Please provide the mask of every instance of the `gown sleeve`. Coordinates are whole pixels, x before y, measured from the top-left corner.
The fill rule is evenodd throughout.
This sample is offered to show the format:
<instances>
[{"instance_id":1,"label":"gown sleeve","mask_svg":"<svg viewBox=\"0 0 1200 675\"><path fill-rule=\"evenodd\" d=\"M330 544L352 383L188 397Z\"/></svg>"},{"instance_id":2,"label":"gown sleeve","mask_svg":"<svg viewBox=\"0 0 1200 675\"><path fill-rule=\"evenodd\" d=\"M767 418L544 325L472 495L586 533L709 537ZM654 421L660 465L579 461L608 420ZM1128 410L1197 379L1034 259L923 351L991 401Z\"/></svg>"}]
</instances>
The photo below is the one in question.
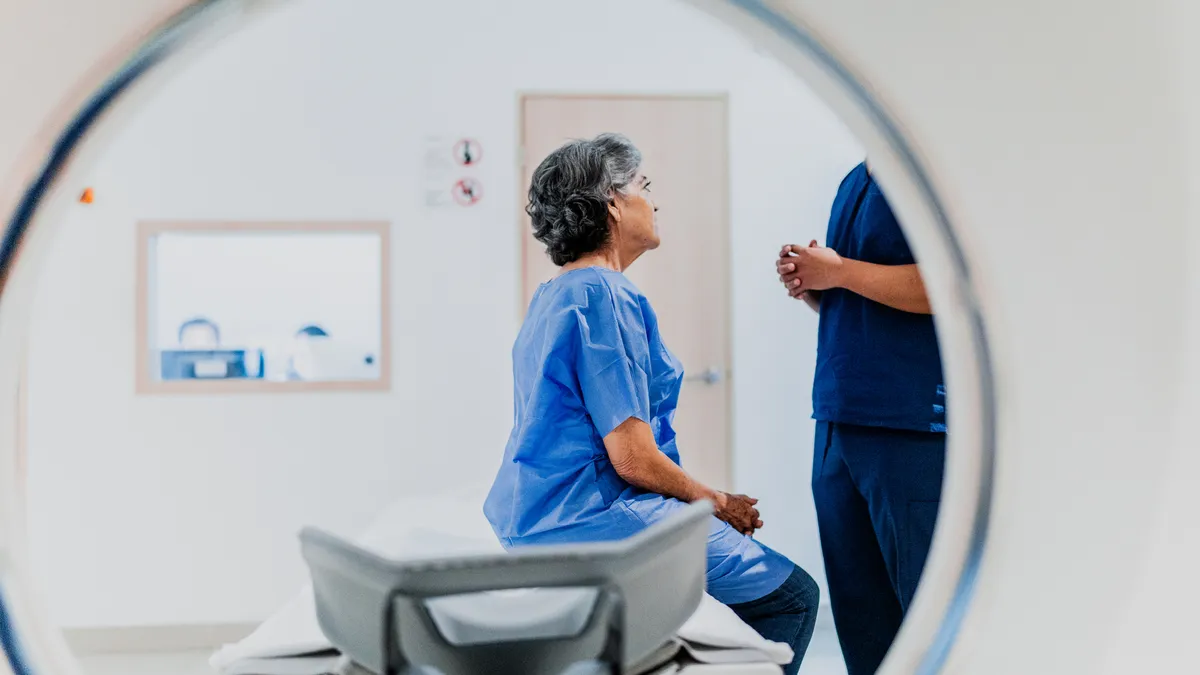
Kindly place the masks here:
<instances>
[{"instance_id":1,"label":"gown sleeve","mask_svg":"<svg viewBox=\"0 0 1200 675\"><path fill-rule=\"evenodd\" d=\"M631 417L647 422L651 422L649 387L650 360L648 336L640 300L621 289L613 289L607 286L595 286L588 289L585 304L577 308L578 346L574 365L585 409L602 439Z\"/></svg>"}]
</instances>

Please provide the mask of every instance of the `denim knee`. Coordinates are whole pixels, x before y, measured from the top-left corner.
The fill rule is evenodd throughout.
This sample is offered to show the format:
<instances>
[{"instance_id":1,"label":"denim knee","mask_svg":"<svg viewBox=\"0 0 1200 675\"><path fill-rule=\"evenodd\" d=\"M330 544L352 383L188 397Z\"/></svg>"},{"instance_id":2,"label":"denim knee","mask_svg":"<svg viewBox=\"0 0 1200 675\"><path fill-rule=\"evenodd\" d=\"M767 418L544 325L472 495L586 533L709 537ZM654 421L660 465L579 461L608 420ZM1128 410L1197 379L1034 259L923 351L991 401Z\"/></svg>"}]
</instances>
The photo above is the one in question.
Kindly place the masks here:
<instances>
[{"instance_id":1,"label":"denim knee","mask_svg":"<svg viewBox=\"0 0 1200 675\"><path fill-rule=\"evenodd\" d=\"M791 586L790 591L797 604L796 611L809 610L817 611L820 601L820 589L817 583L807 572L797 565L793 573L786 583Z\"/></svg>"}]
</instances>

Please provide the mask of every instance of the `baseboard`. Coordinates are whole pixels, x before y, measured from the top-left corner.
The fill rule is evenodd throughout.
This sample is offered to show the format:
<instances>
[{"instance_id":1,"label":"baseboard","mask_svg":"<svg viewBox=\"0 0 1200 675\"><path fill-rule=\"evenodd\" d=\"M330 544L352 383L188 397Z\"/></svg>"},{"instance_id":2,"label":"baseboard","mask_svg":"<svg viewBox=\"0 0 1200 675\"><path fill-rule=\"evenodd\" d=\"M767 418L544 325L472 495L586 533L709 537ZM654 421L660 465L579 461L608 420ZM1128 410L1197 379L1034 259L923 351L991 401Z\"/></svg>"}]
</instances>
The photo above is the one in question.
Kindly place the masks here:
<instances>
[{"instance_id":1,"label":"baseboard","mask_svg":"<svg viewBox=\"0 0 1200 675\"><path fill-rule=\"evenodd\" d=\"M71 628L63 629L64 638L74 654L80 656L109 654L201 651L218 648L223 645L240 641L254 631L259 624L253 623L229 623L223 624L168 625L148 626Z\"/></svg>"},{"instance_id":2,"label":"baseboard","mask_svg":"<svg viewBox=\"0 0 1200 675\"><path fill-rule=\"evenodd\" d=\"M218 648L223 645L240 641L254 631L258 625L254 623L227 623L221 624L169 625L147 626L71 628L64 629L63 634L73 653L78 656L113 654L198 651ZM821 603L818 612L816 630L834 632L834 627L831 610L828 603Z\"/></svg>"}]
</instances>

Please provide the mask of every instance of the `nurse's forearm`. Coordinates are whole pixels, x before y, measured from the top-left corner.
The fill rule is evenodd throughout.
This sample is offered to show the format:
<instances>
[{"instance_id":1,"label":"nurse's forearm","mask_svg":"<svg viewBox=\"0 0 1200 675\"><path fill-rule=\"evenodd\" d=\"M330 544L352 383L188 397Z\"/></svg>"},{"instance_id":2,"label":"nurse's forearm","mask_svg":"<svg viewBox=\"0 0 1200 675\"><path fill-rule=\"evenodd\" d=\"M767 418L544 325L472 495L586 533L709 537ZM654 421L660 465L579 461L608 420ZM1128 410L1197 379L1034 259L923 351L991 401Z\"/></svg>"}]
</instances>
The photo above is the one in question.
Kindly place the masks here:
<instances>
[{"instance_id":1,"label":"nurse's forearm","mask_svg":"<svg viewBox=\"0 0 1200 675\"><path fill-rule=\"evenodd\" d=\"M620 477L630 484L643 490L689 502L706 499L715 501L717 496L715 491L693 479L659 449L650 426L645 422L636 418L630 418L603 439L611 463Z\"/></svg>"},{"instance_id":2,"label":"nurse's forearm","mask_svg":"<svg viewBox=\"0 0 1200 675\"><path fill-rule=\"evenodd\" d=\"M842 269L838 279L840 287L879 303L898 310L919 314L933 314L919 270L917 265L880 265L848 259L843 259Z\"/></svg>"}]
</instances>

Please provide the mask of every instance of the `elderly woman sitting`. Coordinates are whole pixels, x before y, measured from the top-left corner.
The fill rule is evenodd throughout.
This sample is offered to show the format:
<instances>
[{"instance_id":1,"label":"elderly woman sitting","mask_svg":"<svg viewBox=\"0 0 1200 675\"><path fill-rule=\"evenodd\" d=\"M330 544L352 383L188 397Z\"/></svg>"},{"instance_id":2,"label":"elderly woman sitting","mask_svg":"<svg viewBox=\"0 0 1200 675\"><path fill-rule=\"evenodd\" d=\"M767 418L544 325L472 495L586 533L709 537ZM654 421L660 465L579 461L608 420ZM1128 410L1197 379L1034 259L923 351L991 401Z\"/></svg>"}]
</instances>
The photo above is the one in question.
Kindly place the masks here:
<instances>
[{"instance_id":1,"label":"elderly woman sitting","mask_svg":"<svg viewBox=\"0 0 1200 675\"><path fill-rule=\"evenodd\" d=\"M707 499L716 506L707 548L707 589L767 639L790 644L796 654L788 675L796 673L815 627L819 590L805 570L749 536L761 525L753 498L720 492L699 483L682 470L672 422L683 378L682 366L665 345L648 299L622 274L632 263L659 244L649 180L641 170L641 153L623 136L608 134L593 139L568 143L550 155L534 172L527 209L536 235L562 273L536 291L513 350L515 422L500 469L484 506L488 519L504 546L624 539L682 507L685 502Z\"/></svg>"}]
</instances>

